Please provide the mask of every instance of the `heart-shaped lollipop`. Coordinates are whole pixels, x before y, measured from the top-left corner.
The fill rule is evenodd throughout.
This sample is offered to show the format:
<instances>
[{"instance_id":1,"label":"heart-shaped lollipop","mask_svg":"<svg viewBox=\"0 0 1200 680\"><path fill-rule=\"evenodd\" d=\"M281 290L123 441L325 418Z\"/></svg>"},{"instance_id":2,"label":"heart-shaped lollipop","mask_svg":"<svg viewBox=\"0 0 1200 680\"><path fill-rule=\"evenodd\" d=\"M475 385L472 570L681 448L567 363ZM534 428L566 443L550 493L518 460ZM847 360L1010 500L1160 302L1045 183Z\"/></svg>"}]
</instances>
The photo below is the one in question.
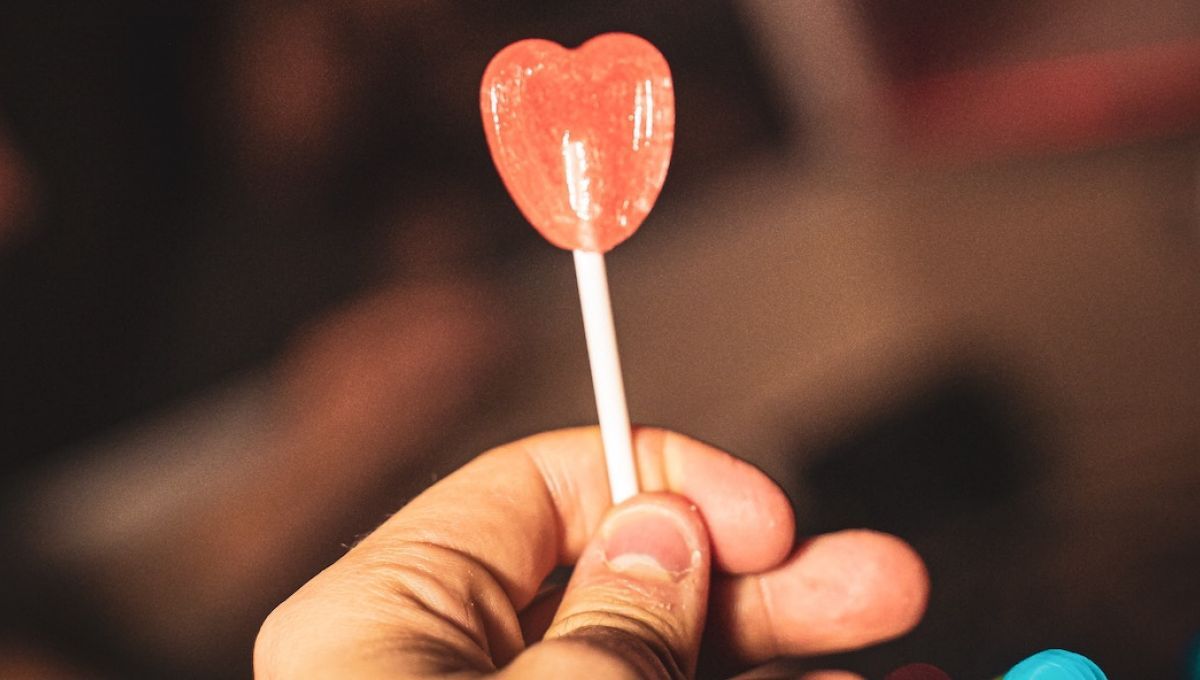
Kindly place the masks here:
<instances>
[{"instance_id":1,"label":"heart-shaped lollipop","mask_svg":"<svg viewBox=\"0 0 1200 680\"><path fill-rule=\"evenodd\" d=\"M481 90L481 106L487 140L496 166L514 201L534 227L551 243L566 249L605 253L632 235L653 207L667 175L674 138L674 94L669 66L658 50L642 38L627 34L607 34L596 37L573 51L547 40L525 40L510 45L495 56L484 73Z\"/></svg>"}]
</instances>

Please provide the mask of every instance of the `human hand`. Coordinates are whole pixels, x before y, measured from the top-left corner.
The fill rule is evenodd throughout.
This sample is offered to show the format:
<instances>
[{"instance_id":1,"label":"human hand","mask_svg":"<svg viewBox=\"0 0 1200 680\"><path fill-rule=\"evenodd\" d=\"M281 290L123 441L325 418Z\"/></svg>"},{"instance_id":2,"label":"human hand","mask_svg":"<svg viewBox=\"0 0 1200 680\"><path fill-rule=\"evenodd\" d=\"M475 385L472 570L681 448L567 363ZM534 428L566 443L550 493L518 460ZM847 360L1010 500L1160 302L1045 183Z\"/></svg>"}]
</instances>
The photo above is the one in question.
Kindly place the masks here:
<instances>
[{"instance_id":1,"label":"human hand","mask_svg":"<svg viewBox=\"0 0 1200 680\"><path fill-rule=\"evenodd\" d=\"M921 618L927 595L927 577L920 559L899 539L867 531L847 531L815 537L793 548L794 516L784 493L760 471L722 452L678 434L644 427L635 431L635 450L643 493L612 510L598 429L588 428L544 433L488 452L430 488L278 607L263 624L255 648L254 669L261 678L443 678L496 673L501 677L677 678L695 676L698 664L717 657L742 667L783 655L813 655L855 648L903 634ZM557 564L576 566L564 593L542 592L543 582Z\"/></svg>"}]
</instances>

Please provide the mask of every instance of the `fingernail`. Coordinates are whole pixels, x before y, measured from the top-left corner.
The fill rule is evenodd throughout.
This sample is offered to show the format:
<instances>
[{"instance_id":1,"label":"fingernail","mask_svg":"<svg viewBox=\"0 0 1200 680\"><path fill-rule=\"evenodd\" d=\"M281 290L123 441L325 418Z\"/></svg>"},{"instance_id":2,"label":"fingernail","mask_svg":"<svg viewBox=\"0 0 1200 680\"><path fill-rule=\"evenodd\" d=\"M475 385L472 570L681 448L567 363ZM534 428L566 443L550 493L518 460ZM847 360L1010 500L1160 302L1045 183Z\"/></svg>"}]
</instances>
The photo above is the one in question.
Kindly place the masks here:
<instances>
[{"instance_id":1,"label":"fingernail","mask_svg":"<svg viewBox=\"0 0 1200 680\"><path fill-rule=\"evenodd\" d=\"M691 539L691 531L668 511L650 506L643 506L621 510L606 520L604 528L604 560L613 571L625 571L640 569L652 572L663 572L676 576L684 574L693 568L699 552Z\"/></svg>"}]
</instances>

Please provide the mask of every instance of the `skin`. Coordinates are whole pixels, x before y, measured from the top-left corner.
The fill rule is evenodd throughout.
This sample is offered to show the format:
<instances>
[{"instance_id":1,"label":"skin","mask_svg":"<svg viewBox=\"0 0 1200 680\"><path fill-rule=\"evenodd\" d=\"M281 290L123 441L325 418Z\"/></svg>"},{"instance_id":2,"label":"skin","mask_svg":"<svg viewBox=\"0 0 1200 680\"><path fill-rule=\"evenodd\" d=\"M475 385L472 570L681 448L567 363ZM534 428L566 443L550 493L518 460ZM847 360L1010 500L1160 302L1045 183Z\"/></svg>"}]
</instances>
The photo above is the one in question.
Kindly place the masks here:
<instances>
[{"instance_id":1,"label":"skin","mask_svg":"<svg viewBox=\"0 0 1200 680\"><path fill-rule=\"evenodd\" d=\"M916 624L925 609L928 578L920 558L899 539L868 531L842 531L794 543L794 516L784 493L759 470L712 447L668 431L644 428L635 431L635 447L643 494L611 508L598 430L587 428L551 432L502 446L481 456L426 491L278 607L263 624L255 646L254 669L259 678L353 677L358 678L572 677L583 667L591 678L691 678L708 658L722 658L743 669L779 656L824 654L860 647L900 635ZM564 593L543 590L543 582L556 565L576 565Z\"/></svg>"}]
</instances>

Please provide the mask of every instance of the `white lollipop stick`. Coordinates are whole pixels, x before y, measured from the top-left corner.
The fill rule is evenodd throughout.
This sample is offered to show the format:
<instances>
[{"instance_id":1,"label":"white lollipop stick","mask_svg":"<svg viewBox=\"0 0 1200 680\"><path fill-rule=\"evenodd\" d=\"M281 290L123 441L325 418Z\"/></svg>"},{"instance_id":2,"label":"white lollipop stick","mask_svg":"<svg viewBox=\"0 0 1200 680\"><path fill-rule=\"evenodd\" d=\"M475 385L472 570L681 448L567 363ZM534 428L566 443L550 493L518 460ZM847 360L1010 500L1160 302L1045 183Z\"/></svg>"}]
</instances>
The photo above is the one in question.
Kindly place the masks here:
<instances>
[{"instance_id":1,"label":"white lollipop stick","mask_svg":"<svg viewBox=\"0 0 1200 680\"><path fill-rule=\"evenodd\" d=\"M579 250L573 250L593 385L609 482L613 503L617 504L637 494L639 489L636 468L633 455L631 430L623 383L603 253Z\"/></svg>"}]
</instances>

